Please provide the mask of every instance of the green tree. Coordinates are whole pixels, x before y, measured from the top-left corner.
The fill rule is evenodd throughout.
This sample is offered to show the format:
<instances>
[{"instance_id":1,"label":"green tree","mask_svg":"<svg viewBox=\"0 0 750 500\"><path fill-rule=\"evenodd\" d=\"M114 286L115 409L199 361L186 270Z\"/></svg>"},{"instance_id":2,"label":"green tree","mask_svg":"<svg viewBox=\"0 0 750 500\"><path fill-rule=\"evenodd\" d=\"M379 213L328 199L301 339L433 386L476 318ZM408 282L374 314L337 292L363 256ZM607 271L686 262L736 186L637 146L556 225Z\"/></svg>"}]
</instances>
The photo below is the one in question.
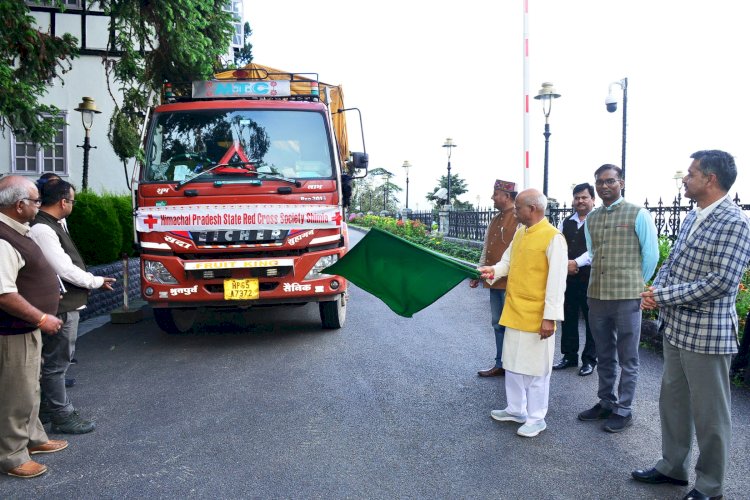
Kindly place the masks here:
<instances>
[{"instance_id":1,"label":"green tree","mask_svg":"<svg viewBox=\"0 0 750 500\"><path fill-rule=\"evenodd\" d=\"M60 37L38 31L25 3L21 1L0 1L0 15L3 31L0 41L0 87L2 91L0 99L0 130L8 129L34 143L45 145L52 143L57 128L64 124L60 110L55 106L40 104L39 99L48 93L48 86L71 68L71 60L77 56L77 39L68 33Z\"/></svg>"},{"instance_id":2,"label":"green tree","mask_svg":"<svg viewBox=\"0 0 750 500\"><path fill-rule=\"evenodd\" d=\"M370 210L374 212L378 212L384 209L395 213L399 208L399 198L395 195L403 191L401 187L392 183L391 179L397 175L381 167L370 170L368 173L368 179L378 179L384 181L372 189L372 201ZM371 186L376 182L370 180Z\"/></svg>"},{"instance_id":3,"label":"green tree","mask_svg":"<svg viewBox=\"0 0 750 500\"><path fill-rule=\"evenodd\" d=\"M115 104L115 111L110 121L109 138L115 152L124 163L130 158L144 156L140 146L140 132L148 107L157 103L164 81L188 83L193 80L208 79L220 68L220 56L226 52L231 42L233 14L222 9L226 4L226 0L101 0L100 4L106 14L110 16L110 31L116 35L109 40L108 52L113 55L104 57L110 91ZM123 94L122 103L118 102L111 89L114 83Z\"/></svg>"},{"instance_id":4,"label":"green tree","mask_svg":"<svg viewBox=\"0 0 750 500\"><path fill-rule=\"evenodd\" d=\"M457 197L467 192L468 188L465 180L460 178L457 174L451 174L451 185L450 194L451 198L450 203L457 209L467 209L471 207L471 203L458 201ZM426 194L425 199L434 203L439 203L439 199L434 195L442 188L448 189L448 176L440 176L439 185L430 192Z\"/></svg>"},{"instance_id":5,"label":"green tree","mask_svg":"<svg viewBox=\"0 0 750 500\"><path fill-rule=\"evenodd\" d=\"M242 67L252 62L253 58L252 50L253 46L249 41L249 37L252 35L252 31L249 22L245 22L244 26L243 47L236 51L234 61L237 66Z\"/></svg>"}]
</instances>

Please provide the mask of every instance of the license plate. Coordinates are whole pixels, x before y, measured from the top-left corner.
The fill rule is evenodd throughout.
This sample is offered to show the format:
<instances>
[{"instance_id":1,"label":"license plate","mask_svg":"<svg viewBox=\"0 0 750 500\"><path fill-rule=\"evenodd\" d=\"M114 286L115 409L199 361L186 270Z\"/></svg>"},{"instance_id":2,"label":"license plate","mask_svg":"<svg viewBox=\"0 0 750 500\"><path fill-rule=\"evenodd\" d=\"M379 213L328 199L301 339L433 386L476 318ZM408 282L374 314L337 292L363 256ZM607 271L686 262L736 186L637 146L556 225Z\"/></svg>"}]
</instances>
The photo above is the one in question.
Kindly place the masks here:
<instances>
[{"instance_id":1,"label":"license plate","mask_svg":"<svg viewBox=\"0 0 750 500\"><path fill-rule=\"evenodd\" d=\"M224 300L251 300L259 298L259 286L258 279L254 278L247 279L230 279L224 280Z\"/></svg>"}]
</instances>

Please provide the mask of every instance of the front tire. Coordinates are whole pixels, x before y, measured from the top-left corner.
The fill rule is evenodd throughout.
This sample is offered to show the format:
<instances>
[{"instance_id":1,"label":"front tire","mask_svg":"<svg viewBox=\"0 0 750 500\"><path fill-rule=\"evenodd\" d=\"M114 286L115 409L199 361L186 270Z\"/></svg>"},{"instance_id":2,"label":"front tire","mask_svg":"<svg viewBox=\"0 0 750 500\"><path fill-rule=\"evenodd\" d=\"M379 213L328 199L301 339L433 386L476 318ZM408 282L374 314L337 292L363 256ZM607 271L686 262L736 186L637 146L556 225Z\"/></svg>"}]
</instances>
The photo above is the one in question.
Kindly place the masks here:
<instances>
[{"instance_id":1,"label":"front tire","mask_svg":"<svg viewBox=\"0 0 750 500\"><path fill-rule=\"evenodd\" d=\"M189 333L194 325L197 314L196 308L182 308L178 309L164 308L155 308L153 311L155 320L160 329L169 334L178 335Z\"/></svg>"},{"instance_id":2,"label":"front tire","mask_svg":"<svg viewBox=\"0 0 750 500\"><path fill-rule=\"evenodd\" d=\"M343 295L338 295L335 301L323 302L319 302L319 308L322 327L326 329L339 329L343 327L346 319L346 302Z\"/></svg>"}]
</instances>

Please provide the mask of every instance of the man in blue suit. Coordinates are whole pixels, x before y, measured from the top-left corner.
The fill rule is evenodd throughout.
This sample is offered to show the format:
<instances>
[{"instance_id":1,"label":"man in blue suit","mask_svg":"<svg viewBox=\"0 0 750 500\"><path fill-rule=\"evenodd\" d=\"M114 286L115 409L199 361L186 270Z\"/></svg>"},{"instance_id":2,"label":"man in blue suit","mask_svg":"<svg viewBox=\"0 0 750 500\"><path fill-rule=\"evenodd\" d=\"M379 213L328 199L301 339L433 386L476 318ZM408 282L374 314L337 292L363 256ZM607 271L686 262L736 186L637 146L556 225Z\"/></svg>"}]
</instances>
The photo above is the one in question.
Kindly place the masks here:
<instances>
[{"instance_id":1,"label":"man in blue suit","mask_svg":"<svg viewBox=\"0 0 750 500\"><path fill-rule=\"evenodd\" d=\"M750 221L727 195L737 176L734 158L725 151L712 150L695 152L691 157L693 161L683 181L686 196L696 202L697 206L684 220L670 256L658 272L652 287L642 294L642 309L660 308L658 326L664 337L664 364L659 406L662 435L662 457L652 469L632 471L632 476L639 481L652 484L665 483L687 485L688 472L694 428L700 453L696 466L696 484L684 499L717 499L722 497L731 436L731 399L729 374L732 354L737 353L737 336L738 322L735 305L740 280L750 261Z\"/></svg>"}]
</instances>

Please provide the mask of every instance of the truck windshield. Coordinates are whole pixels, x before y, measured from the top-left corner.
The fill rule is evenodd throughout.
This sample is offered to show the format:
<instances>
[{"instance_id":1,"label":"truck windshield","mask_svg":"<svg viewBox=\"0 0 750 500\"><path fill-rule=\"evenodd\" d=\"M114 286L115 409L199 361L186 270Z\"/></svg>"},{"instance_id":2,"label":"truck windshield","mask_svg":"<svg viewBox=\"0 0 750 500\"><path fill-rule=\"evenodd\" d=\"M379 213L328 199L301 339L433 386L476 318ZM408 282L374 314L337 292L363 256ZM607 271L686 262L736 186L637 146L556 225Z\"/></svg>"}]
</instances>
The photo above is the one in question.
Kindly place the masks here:
<instances>
[{"instance_id":1,"label":"truck windshield","mask_svg":"<svg viewBox=\"0 0 750 500\"><path fill-rule=\"evenodd\" d=\"M205 174L206 179L252 176L254 172L272 174L294 179L329 178L333 176L332 157L323 115L318 112L285 110L209 110L205 111L186 111L156 114L150 138L144 180L151 181L182 182L218 164L228 164Z\"/></svg>"}]
</instances>

